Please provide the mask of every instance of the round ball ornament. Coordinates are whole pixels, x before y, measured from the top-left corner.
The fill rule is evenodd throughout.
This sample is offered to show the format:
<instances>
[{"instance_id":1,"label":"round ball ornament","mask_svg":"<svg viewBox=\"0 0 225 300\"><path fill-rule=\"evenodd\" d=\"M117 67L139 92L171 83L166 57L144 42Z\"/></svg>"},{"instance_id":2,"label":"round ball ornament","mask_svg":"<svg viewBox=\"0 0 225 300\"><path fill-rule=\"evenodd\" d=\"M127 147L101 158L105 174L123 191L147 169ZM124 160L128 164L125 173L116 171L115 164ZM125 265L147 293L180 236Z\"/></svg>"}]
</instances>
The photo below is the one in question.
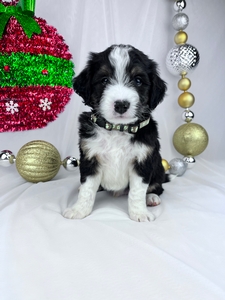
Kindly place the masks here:
<instances>
[{"instance_id":1,"label":"round ball ornament","mask_svg":"<svg viewBox=\"0 0 225 300\"><path fill-rule=\"evenodd\" d=\"M183 30L188 26L189 22L189 17L184 13L178 13L173 17L172 21L172 25L174 29L178 31Z\"/></svg>"},{"instance_id":2,"label":"round ball ornament","mask_svg":"<svg viewBox=\"0 0 225 300\"><path fill-rule=\"evenodd\" d=\"M187 164L183 159L177 158L172 159L169 163L170 167L169 171L171 175L172 174L178 176L182 176L185 172L187 169Z\"/></svg>"},{"instance_id":3,"label":"round ball ornament","mask_svg":"<svg viewBox=\"0 0 225 300\"><path fill-rule=\"evenodd\" d=\"M74 73L74 65L72 61L72 56L63 38L53 26L48 25L45 20L34 16L35 0L21 0L8 3L0 1L0 11L1 15L0 30L0 75L1 79L0 86L0 132L9 131L17 131L34 129L44 127L50 122L55 120L64 109L70 98L73 91L72 86L72 80Z\"/></svg>"},{"instance_id":4,"label":"round ball ornament","mask_svg":"<svg viewBox=\"0 0 225 300\"><path fill-rule=\"evenodd\" d=\"M32 141L28 143L21 147L17 155L16 160L16 166L17 170L22 177L26 180L33 183L42 182L48 181L55 177L58 172L61 165L61 160L60 155L57 149L51 144L47 142L40 140L35 140L37 141Z\"/></svg>"},{"instance_id":5,"label":"round ball ornament","mask_svg":"<svg viewBox=\"0 0 225 300\"><path fill-rule=\"evenodd\" d=\"M4 150L0 152L0 166L7 167L14 163L15 156L14 155L10 150Z\"/></svg>"},{"instance_id":6,"label":"round ball ornament","mask_svg":"<svg viewBox=\"0 0 225 300\"><path fill-rule=\"evenodd\" d=\"M190 110L188 109L184 111L182 115L182 119L186 122L191 122L193 120L194 116L194 113Z\"/></svg>"},{"instance_id":7,"label":"round ball ornament","mask_svg":"<svg viewBox=\"0 0 225 300\"><path fill-rule=\"evenodd\" d=\"M206 131L201 125L194 123L186 123L188 124L181 125L175 132L173 138L173 143L175 148L179 153L184 155L185 156L196 156L203 152L206 148L208 144L208 135Z\"/></svg>"},{"instance_id":8,"label":"round ball ornament","mask_svg":"<svg viewBox=\"0 0 225 300\"><path fill-rule=\"evenodd\" d=\"M175 0L174 6L174 10L177 11L182 11L186 6L186 1L184 0L177 0L176 2Z\"/></svg>"},{"instance_id":9,"label":"round ball ornament","mask_svg":"<svg viewBox=\"0 0 225 300\"><path fill-rule=\"evenodd\" d=\"M166 172L170 169L170 165L167 160L163 159L162 160L162 164L164 168L165 172Z\"/></svg>"},{"instance_id":10,"label":"round ball ornament","mask_svg":"<svg viewBox=\"0 0 225 300\"><path fill-rule=\"evenodd\" d=\"M192 169L194 166L196 162L195 158L191 156L187 156L182 159L187 163L187 167L188 169Z\"/></svg>"},{"instance_id":11,"label":"round ball ornament","mask_svg":"<svg viewBox=\"0 0 225 300\"><path fill-rule=\"evenodd\" d=\"M63 167L68 171L74 171L75 168L79 166L80 163L79 160L72 156L69 156L65 158L62 163Z\"/></svg>"},{"instance_id":12,"label":"round ball ornament","mask_svg":"<svg viewBox=\"0 0 225 300\"><path fill-rule=\"evenodd\" d=\"M189 92L185 92L181 94L178 99L178 104L183 108L187 108L191 107L194 103L195 102L195 98L193 94Z\"/></svg>"},{"instance_id":13,"label":"round ball ornament","mask_svg":"<svg viewBox=\"0 0 225 300\"><path fill-rule=\"evenodd\" d=\"M193 46L189 44L184 44L182 45L178 45L173 47L169 52L166 59L166 65L169 72L174 75L182 75L183 73L187 73L195 69L199 63L200 57L198 50Z\"/></svg>"},{"instance_id":14,"label":"round ball ornament","mask_svg":"<svg viewBox=\"0 0 225 300\"><path fill-rule=\"evenodd\" d=\"M191 86L191 82L190 79L189 79L185 77L181 78L178 82L178 88L183 91L187 91Z\"/></svg>"},{"instance_id":15,"label":"round ball ornament","mask_svg":"<svg viewBox=\"0 0 225 300\"><path fill-rule=\"evenodd\" d=\"M174 39L175 43L179 45L184 44L185 44L188 38L188 37L187 33L183 31L179 31L175 36Z\"/></svg>"}]
</instances>

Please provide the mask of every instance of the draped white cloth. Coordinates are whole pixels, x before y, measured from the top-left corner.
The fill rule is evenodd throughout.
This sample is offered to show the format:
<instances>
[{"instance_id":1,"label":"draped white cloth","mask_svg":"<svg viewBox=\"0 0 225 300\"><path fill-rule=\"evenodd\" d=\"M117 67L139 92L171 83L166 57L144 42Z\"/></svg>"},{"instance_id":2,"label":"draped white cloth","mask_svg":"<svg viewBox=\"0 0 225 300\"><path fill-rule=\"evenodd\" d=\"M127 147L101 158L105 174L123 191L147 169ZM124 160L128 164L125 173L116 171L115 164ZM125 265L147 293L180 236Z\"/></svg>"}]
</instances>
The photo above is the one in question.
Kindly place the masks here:
<instances>
[{"instance_id":1,"label":"draped white cloth","mask_svg":"<svg viewBox=\"0 0 225 300\"><path fill-rule=\"evenodd\" d=\"M224 170L225 124L224 112L225 44L224 40L225 24L224 18L225 10L225 0L212 1L208 0L200 1L189 0L184 11L189 17L190 23L186 30L189 36L188 42L197 48L201 57L199 67L188 76L192 82L190 90L195 96L196 101L192 109L195 114L194 122L203 126L209 134L209 144L205 152L196 157L195 167L189 170L183 175L164 185L165 190L160 207L150 208L158 216L155 222L139 223L130 220L127 213L127 201L125 196L116 199L104 192L98 193L93 213L83 220L70 220L63 218L61 214L64 209L76 201L79 184L79 169L72 174L61 168L57 176L49 182L35 184L27 182L18 174L14 165L8 168L0 167L0 300L36 300L137 299L177 300L190 299L220 300L225 299L225 182ZM89 51L99 52L116 43L131 44L147 54L159 64L161 77L168 83L168 90L164 101L153 114L159 125L162 156L169 161L175 157L182 157L173 149L172 138L174 132L183 122L181 118L182 110L176 101L180 93L177 84L179 78L170 74L166 68L165 59L168 52L174 45L173 38L176 33L170 24L174 14L173 5L174 1L158 0L66 0L36 0L36 16L46 19L48 23L56 27L67 43L73 56L76 75L84 68ZM70 102L56 120L43 129L29 131L0 133L0 151L7 148L15 153L27 142L40 139L52 143L59 151L62 159L69 155L79 157L77 120L79 113L89 108L83 106L81 99L74 93Z\"/></svg>"}]
</instances>

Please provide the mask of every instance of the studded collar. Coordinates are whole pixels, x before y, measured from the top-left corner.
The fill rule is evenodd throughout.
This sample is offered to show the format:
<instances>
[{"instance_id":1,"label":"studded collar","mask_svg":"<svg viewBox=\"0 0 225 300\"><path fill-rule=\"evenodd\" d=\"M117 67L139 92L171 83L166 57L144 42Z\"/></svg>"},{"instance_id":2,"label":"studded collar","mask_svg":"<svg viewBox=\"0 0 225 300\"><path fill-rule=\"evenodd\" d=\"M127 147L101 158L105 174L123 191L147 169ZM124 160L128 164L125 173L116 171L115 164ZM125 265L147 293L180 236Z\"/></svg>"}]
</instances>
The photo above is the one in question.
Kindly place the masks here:
<instances>
[{"instance_id":1,"label":"studded collar","mask_svg":"<svg viewBox=\"0 0 225 300\"><path fill-rule=\"evenodd\" d=\"M94 114L91 115L91 120L100 127L104 128L109 131L114 130L122 132L132 133L131 134L137 133L138 130L148 125L150 121L150 117L147 119L139 123L129 124L114 124L110 123L103 118L102 117L98 117Z\"/></svg>"}]
</instances>

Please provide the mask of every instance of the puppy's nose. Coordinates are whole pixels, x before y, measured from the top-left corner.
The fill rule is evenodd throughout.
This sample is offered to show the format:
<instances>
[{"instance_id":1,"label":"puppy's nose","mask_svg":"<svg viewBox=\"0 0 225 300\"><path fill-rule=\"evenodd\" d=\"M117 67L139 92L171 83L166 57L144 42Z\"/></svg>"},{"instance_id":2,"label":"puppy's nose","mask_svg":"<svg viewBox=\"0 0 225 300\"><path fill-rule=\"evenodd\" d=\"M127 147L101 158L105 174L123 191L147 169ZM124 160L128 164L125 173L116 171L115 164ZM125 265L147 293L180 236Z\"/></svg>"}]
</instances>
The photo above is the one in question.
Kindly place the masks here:
<instances>
[{"instance_id":1,"label":"puppy's nose","mask_svg":"<svg viewBox=\"0 0 225 300\"><path fill-rule=\"evenodd\" d=\"M130 103L129 102L125 100L121 101L122 100L117 100L116 102L115 100L114 106L114 110L119 113L122 114L126 112L130 106Z\"/></svg>"}]
</instances>

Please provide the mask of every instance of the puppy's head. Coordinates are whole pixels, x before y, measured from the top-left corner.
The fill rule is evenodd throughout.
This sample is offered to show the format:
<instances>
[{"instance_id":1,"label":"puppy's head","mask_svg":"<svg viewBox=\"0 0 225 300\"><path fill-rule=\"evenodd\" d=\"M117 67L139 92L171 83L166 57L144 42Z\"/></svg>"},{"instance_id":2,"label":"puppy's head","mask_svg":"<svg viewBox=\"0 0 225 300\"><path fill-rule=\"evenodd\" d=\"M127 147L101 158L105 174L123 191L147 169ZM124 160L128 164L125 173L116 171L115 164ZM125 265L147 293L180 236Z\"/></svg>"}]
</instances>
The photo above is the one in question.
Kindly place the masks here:
<instances>
[{"instance_id":1,"label":"puppy's head","mask_svg":"<svg viewBox=\"0 0 225 300\"><path fill-rule=\"evenodd\" d=\"M115 45L108 48L103 52L99 53L91 53L86 68L73 80L73 86L76 93L82 97L86 105L92 107L93 111L107 120L112 123L131 123L139 120L143 120L163 99L166 89L166 83L158 76L157 64L140 51L132 46L119 45Z\"/></svg>"}]
</instances>

